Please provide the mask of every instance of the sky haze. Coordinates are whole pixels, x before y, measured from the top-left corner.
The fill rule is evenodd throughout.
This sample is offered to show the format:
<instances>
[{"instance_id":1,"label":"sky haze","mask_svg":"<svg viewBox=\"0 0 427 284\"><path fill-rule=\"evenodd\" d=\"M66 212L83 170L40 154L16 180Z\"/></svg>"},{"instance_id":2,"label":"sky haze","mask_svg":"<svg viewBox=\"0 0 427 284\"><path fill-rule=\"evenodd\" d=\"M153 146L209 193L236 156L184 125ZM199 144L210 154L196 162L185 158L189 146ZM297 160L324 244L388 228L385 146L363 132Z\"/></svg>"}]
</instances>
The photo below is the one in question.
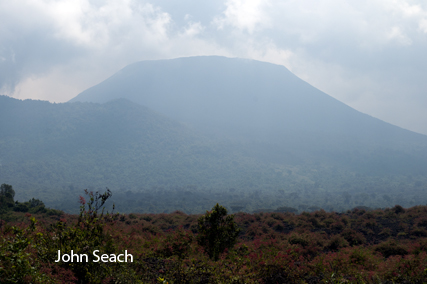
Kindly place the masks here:
<instances>
[{"instance_id":1,"label":"sky haze","mask_svg":"<svg viewBox=\"0 0 427 284\"><path fill-rule=\"evenodd\" d=\"M137 61L203 55L218 55L254 59L283 65L304 80L337 99L360 111L394 124L427 135L427 2L403 0L339 1L335 0L276 1L243 0L214 1L173 1L169 0L147 1L125 0L63 0L59 1L43 0L0 0L0 93L21 99L39 99L54 102L66 102L84 90L104 80L125 66Z\"/></svg>"}]
</instances>

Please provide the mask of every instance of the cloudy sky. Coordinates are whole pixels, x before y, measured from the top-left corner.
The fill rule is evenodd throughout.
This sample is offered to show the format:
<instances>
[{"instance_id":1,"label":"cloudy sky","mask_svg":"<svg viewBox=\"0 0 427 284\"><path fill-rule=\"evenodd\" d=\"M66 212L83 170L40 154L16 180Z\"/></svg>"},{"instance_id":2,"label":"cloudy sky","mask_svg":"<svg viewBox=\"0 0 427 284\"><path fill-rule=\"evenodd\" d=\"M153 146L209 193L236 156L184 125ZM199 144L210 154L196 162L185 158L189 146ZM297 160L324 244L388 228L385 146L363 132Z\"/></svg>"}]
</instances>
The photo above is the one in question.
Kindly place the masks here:
<instances>
[{"instance_id":1,"label":"cloudy sky","mask_svg":"<svg viewBox=\"0 0 427 284\"><path fill-rule=\"evenodd\" d=\"M427 1L393 0L229 0L181 1L165 0L0 0L0 93L21 99L31 98L59 102L66 102L85 89L102 81L126 65L140 60L173 58L185 56L206 55L218 55L255 59L283 65L314 86L358 110L399 126L427 135Z\"/></svg>"}]
</instances>

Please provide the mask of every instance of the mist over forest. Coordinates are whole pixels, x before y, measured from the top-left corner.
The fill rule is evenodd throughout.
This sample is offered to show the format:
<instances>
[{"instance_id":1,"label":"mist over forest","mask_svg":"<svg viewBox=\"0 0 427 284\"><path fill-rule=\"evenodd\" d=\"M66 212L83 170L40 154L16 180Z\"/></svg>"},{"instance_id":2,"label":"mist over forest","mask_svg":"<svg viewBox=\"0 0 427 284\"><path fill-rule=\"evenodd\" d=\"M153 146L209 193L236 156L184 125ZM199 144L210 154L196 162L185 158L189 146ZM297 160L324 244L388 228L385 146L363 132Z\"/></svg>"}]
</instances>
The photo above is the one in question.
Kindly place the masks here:
<instances>
[{"instance_id":1,"label":"mist over forest","mask_svg":"<svg viewBox=\"0 0 427 284\"><path fill-rule=\"evenodd\" d=\"M78 208L78 197L84 189L103 191L107 186L113 193L112 201L120 212L156 213L179 210L188 213L202 213L219 202L232 212L251 212L264 211L293 212L314 211L320 209L340 212L356 207L382 208L397 205L408 207L427 203L427 136L403 129L357 111L304 82L284 67L259 61L212 56L136 62L124 68L109 78L81 93L67 103L53 104L45 101L27 100L23 101L0 95L0 182L14 185L17 200L23 201L36 197L43 200L50 207L70 212Z\"/></svg>"}]
</instances>

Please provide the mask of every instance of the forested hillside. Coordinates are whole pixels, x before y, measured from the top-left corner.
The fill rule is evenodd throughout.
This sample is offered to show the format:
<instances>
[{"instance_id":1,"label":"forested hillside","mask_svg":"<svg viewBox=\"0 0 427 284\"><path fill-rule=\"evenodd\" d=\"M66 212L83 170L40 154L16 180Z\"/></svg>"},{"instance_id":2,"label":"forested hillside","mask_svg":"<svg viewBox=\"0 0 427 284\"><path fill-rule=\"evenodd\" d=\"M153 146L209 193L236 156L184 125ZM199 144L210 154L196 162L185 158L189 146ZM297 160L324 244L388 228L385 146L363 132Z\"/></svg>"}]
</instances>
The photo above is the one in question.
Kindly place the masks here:
<instances>
[{"instance_id":1,"label":"forested hillside","mask_svg":"<svg viewBox=\"0 0 427 284\"><path fill-rule=\"evenodd\" d=\"M232 211L252 212L257 210L272 211L287 207L300 212L319 209L341 211L360 206L367 206L372 208L393 206L399 204L406 207L427 203L426 178L415 171L411 174L377 174L346 170L336 165L308 160L297 164L281 162L275 163L253 155L253 143L240 141L208 138L199 132L142 106L124 99L115 100L104 104L84 103L51 104L47 102L27 100L22 101L3 96L0 99L0 180L4 183L13 184L18 191L16 199L20 201L27 200L37 196L49 206L66 211L75 210L77 203L76 193L86 188L91 190L110 188L117 193L112 197L120 212L145 212L158 213L179 210L188 213L201 213L219 202Z\"/></svg>"},{"instance_id":2,"label":"forested hillside","mask_svg":"<svg viewBox=\"0 0 427 284\"><path fill-rule=\"evenodd\" d=\"M238 187L242 183L248 182L247 177L259 175L267 177L274 176L274 171L270 168L240 155L233 149L214 142L187 128L180 123L164 117L144 107L125 100L117 100L103 105L90 103L62 104L51 104L47 102L26 100L22 101L3 96L0 99L1 117L0 152L1 166L0 179L20 189L19 199L28 199L36 193L49 203L58 205L61 200L69 202L68 197L75 189L112 187L125 191L136 191L158 187L176 188L193 185L210 189Z\"/></svg>"}]
</instances>

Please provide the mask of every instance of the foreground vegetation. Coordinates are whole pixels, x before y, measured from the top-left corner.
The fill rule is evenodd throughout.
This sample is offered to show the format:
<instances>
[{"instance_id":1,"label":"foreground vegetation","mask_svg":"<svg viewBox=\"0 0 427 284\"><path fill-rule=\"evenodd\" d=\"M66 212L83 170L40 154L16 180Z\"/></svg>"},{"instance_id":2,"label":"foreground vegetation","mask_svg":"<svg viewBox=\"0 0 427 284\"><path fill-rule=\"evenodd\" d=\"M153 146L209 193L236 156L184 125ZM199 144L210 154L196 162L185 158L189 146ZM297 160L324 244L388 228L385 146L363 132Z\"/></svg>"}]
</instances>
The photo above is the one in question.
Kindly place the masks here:
<instances>
[{"instance_id":1,"label":"foreground vegetation","mask_svg":"<svg viewBox=\"0 0 427 284\"><path fill-rule=\"evenodd\" d=\"M272 212L251 214L243 213L228 216L224 207L218 205L204 215L188 215L178 211L168 214L127 214L107 213L102 208L112 192L96 193L86 191L86 197L80 197L80 215L54 214L49 210L33 213L3 210L0 233L0 278L3 283L234 283L424 283L427 278L427 206L418 206L406 209L398 205L390 209L368 211L362 208L352 210L345 213L329 213L322 210L301 214ZM95 249L109 255L127 252L133 255L133 262L95 262L92 253ZM55 262L58 250L89 255L89 262ZM10 197L3 193L2 205L9 204Z\"/></svg>"}]
</instances>

